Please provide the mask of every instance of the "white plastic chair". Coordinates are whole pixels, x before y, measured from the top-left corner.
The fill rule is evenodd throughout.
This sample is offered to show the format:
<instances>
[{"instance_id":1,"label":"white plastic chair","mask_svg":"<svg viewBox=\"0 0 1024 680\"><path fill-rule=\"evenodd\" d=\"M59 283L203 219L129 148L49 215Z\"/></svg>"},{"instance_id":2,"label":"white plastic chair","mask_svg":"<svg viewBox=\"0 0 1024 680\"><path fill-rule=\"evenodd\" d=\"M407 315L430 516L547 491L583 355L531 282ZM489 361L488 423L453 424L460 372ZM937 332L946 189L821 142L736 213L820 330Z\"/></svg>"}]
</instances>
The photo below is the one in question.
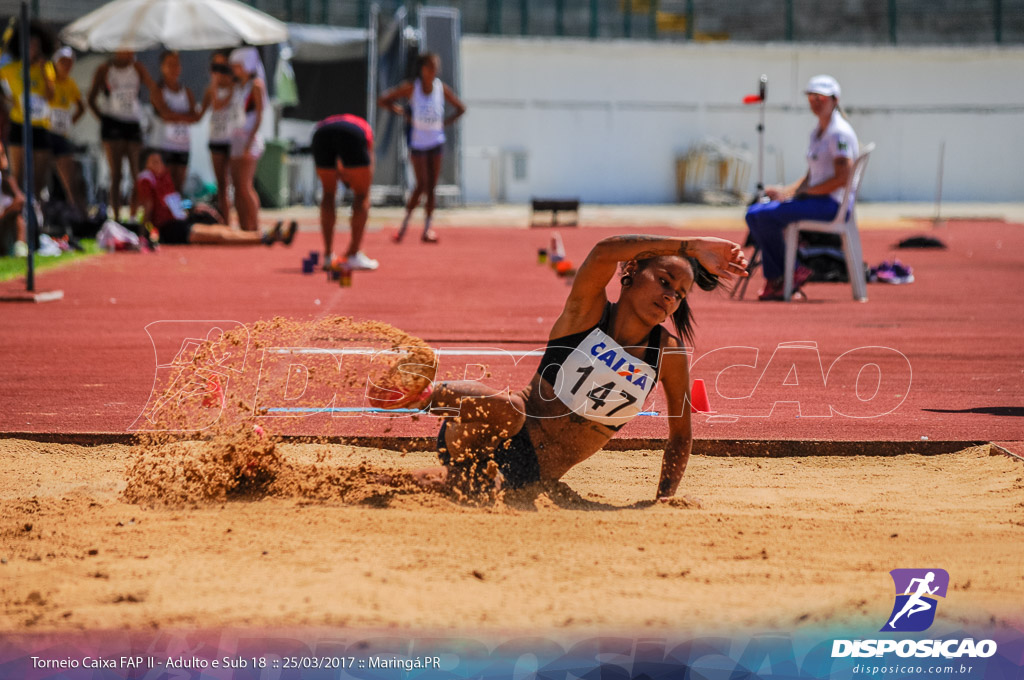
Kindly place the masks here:
<instances>
[{"instance_id":1,"label":"white plastic chair","mask_svg":"<svg viewBox=\"0 0 1024 680\"><path fill-rule=\"evenodd\" d=\"M858 301L867 301L866 281L859 233L856 221L855 207L857 194L869 156L876 146L871 142L862 151L854 163L842 202L833 221L827 222L805 220L789 224L784 231L785 251L784 298L787 302L792 298L799 231L808 231L841 235L847 269L853 292L853 298Z\"/></svg>"}]
</instances>

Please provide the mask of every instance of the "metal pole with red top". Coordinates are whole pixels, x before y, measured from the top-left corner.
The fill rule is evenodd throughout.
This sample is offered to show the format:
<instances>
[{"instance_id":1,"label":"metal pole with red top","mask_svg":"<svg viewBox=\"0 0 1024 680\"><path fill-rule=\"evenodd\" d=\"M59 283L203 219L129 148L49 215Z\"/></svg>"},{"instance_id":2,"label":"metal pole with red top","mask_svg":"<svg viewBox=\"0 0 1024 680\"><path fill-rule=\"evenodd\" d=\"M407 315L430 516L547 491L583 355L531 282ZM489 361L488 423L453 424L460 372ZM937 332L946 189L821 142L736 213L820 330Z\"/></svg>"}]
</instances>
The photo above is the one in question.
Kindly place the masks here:
<instances>
[{"instance_id":1,"label":"metal pole with red top","mask_svg":"<svg viewBox=\"0 0 1024 680\"><path fill-rule=\"evenodd\" d=\"M767 84L768 80L766 75L762 74L760 77L758 94L748 95L743 98L743 104L760 104L759 121L757 128L758 136L758 173L757 194L755 197L755 202L761 199L764 195L764 128Z\"/></svg>"}]
</instances>

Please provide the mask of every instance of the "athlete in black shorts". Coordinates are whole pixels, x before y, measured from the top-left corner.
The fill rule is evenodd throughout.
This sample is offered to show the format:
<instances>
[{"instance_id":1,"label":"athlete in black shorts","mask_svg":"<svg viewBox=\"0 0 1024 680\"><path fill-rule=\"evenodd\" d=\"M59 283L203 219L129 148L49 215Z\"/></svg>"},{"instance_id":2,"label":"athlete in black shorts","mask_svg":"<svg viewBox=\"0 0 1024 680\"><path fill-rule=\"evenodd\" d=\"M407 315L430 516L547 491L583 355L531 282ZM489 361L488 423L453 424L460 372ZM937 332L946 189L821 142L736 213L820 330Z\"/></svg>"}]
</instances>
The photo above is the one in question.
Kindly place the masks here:
<instances>
[{"instance_id":1,"label":"athlete in black shorts","mask_svg":"<svg viewBox=\"0 0 1024 680\"><path fill-rule=\"evenodd\" d=\"M336 213L336 191L339 180L354 193L350 223L350 243L343 257L349 269L374 270L380 265L360 250L369 211L369 196L373 175L373 131L365 119L349 114L327 117L317 125L312 140L312 151L318 175L323 189L320 214L324 248L324 268L332 266L332 250Z\"/></svg>"}]
</instances>

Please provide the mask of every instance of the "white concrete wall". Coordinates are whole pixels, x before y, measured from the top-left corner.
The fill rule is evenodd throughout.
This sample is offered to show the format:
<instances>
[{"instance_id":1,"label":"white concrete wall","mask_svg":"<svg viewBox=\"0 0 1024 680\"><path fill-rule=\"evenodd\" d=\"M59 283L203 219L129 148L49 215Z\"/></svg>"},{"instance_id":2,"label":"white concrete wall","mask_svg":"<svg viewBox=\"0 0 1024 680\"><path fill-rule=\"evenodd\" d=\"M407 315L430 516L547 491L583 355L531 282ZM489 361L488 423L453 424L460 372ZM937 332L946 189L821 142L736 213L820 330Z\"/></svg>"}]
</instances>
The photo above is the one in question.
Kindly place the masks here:
<instances>
[{"instance_id":1,"label":"white concrete wall","mask_svg":"<svg viewBox=\"0 0 1024 680\"><path fill-rule=\"evenodd\" d=\"M807 138L814 123L801 90L811 75L829 72L843 85L842 102L861 141L878 144L861 192L864 199L929 201L935 198L940 144L945 143L943 199L957 201L1024 201L1024 177L1020 157L1024 149L1024 48L906 48L798 45L692 44L470 37L462 40L462 95L470 110L463 119L464 187L468 202L486 202L496 196L516 203L535 195L578 196L588 202L617 203L673 202L676 197L675 158L704 137L726 138L749 148L756 162L748 184L752 192L756 181L757 107L741 105L743 95L755 93L762 72L769 78L765 141L779 153L788 182L804 174ZM527 153L526 181L512 179L509 151ZM766 182L777 183L777 158L766 154Z\"/></svg>"}]
</instances>

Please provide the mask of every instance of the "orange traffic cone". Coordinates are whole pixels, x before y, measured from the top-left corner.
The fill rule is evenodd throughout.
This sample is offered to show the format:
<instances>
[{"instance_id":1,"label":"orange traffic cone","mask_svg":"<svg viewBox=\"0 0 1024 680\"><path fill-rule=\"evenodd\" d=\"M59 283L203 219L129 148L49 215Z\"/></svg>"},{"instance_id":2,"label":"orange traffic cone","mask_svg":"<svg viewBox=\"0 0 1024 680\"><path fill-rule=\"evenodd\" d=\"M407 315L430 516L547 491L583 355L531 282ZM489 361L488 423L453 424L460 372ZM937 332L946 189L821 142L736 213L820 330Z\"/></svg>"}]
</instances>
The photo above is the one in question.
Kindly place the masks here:
<instances>
[{"instance_id":1,"label":"orange traffic cone","mask_svg":"<svg viewBox=\"0 0 1024 680\"><path fill-rule=\"evenodd\" d=\"M691 391L691 413L695 412L711 414L715 413L710 406L705 384L703 379L694 379Z\"/></svg>"}]
</instances>

